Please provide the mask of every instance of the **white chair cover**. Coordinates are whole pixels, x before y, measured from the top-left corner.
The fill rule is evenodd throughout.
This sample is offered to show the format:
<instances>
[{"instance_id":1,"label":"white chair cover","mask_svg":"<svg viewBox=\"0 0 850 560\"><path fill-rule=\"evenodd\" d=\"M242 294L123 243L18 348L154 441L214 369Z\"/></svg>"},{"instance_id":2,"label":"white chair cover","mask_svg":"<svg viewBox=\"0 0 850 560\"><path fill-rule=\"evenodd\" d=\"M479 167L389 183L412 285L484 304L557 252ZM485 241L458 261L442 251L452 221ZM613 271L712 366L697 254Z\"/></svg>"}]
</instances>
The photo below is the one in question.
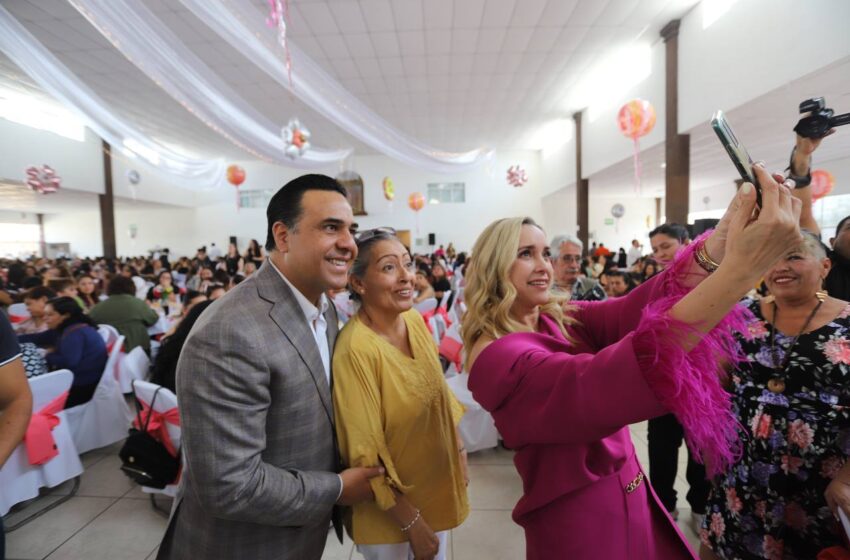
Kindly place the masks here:
<instances>
[{"instance_id":1,"label":"white chair cover","mask_svg":"<svg viewBox=\"0 0 850 560\"><path fill-rule=\"evenodd\" d=\"M415 308L423 315L427 313L436 309L438 305L438 300L435 298L430 298L414 305Z\"/></svg>"},{"instance_id":2,"label":"white chair cover","mask_svg":"<svg viewBox=\"0 0 850 560\"><path fill-rule=\"evenodd\" d=\"M118 382L122 393L124 394L133 392L132 383L135 379L141 381L147 379L150 366L150 360L142 347L136 347L127 354L121 353L119 356L119 363L116 372Z\"/></svg>"},{"instance_id":3,"label":"white chair cover","mask_svg":"<svg viewBox=\"0 0 850 560\"><path fill-rule=\"evenodd\" d=\"M445 335L448 328L445 320L442 315L436 314L429 319L429 323L431 327L431 332L436 344L439 346L440 342Z\"/></svg>"},{"instance_id":4,"label":"white chair cover","mask_svg":"<svg viewBox=\"0 0 850 560\"><path fill-rule=\"evenodd\" d=\"M173 392L165 388L161 388L152 407L158 412L164 412L177 407L177 397ZM136 381L133 385L135 396L149 405L153 399L154 394L160 386L156 384L145 381ZM160 489L142 486L143 492L151 494L164 494L171 497L175 497L179 485L179 481ZM181 427L168 423L166 425L169 436L175 448L180 450L181 438Z\"/></svg>"},{"instance_id":5,"label":"white chair cover","mask_svg":"<svg viewBox=\"0 0 850 560\"><path fill-rule=\"evenodd\" d=\"M154 336L167 333L170 328L170 324L167 317L163 314L160 314L156 323L150 327L148 327L148 333L150 336Z\"/></svg>"},{"instance_id":6,"label":"white chair cover","mask_svg":"<svg viewBox=\"0 0 850 560\"><path fill-rule=\"evenodd\" d=\"M117 341L120 335L117 329L111 325L105 324L98 324L98 331L107 346L108 351L111 351L112 348Z\"/></svg>"},{"instance_id":7,"label":"white chair cover","mask_svg":"<svg viewBox=\"0 0 850 560\"><path fill-rule=\"evenodd\" d=\"M53 487L78 476L84 471L71 435L65 411L56 414L60 423L51 431L59 454L43 465L30 465L27 456L26 449L23 443L18 445L0 471L0 515L5 515L13 505L37 497L41 487ZM69 390L73 380L73 373L68 370L60 370L29 379L30 386L33 396L33 411L39 410L63 393Z\"/></svg>"},{"instance_id":8,"label":"white chair cover","mask_svg":"<svg viewBox=\"0 0 850 560\"><path fill-rule=\"evenodd\" d=\"M466 413L463 417L458 428L465 447L470 452L497 447L499 435L491 415L474 400L468 388L468 374L462 373L446 379L446 383L466 409Z\"/></svg>"},{"instance_id":9,"label":"white chair cover","mask_svg":"<svg viewBox=\"0 0 850 560\"><path fill-rule=\"evenodd\" d=\"M438 307L446 307L448 303L449 297L450 297L452 292L451 290L446 290L448 291L445 291L442 298L439 303Z\"/></svg>"},{"instance_id":10,"label":"white chair cover","mask_svg":"<svg viewBox=\"0 0 850 560\"><path fill-rule=\"evenodd\" d=\"M9 306L8 311L10 322L15 323L23 322L31 317L31 316L25 304L23 303L15 303Z\"/></svg>"},{"instance_id":11,"label":"white chair cover","mask_svg":"<svg viewBox=\"0 0 850 560\"><path fill-rule=\"evenodd\" d=\"M122 335L111 350L106 366L91 400L65 411L67 415L73 439L79 453L84 453L88 451L109 445L126 438L133 415L126 403L115 375L115 370L118 365L118 358L125 339Z\"/></svg>"}]
</instances>

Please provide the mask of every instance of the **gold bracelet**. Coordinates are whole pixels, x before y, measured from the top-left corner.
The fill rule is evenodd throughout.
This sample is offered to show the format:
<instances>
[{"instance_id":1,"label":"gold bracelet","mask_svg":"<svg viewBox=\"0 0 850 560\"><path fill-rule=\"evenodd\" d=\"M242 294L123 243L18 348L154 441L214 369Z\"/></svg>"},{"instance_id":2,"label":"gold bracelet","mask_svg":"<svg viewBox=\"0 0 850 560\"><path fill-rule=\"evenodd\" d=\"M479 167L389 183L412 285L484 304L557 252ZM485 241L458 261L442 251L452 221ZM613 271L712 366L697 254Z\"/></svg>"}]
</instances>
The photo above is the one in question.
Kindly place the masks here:
<instances>
[{"instance_id":1,"label":"gold bracelet","mask_svg":"<svg viewBox=\"0 0 850 560\"><path fill-rule=\"evenodd\" d=\"M694 253L694 258L699 265L710 274L717 270L719 268L720 264L716 262L709 256L705 247L705 243L703 241Z\"/></svg>"}]
</instances>

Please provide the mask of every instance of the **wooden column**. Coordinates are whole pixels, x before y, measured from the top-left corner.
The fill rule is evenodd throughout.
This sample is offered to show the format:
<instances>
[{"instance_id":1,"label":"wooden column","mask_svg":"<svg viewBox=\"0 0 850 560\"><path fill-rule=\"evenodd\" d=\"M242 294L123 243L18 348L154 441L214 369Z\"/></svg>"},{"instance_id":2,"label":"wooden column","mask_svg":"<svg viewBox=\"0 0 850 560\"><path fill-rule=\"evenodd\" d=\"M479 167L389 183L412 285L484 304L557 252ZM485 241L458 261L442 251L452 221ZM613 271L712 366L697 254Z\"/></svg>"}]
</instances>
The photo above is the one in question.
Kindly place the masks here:
<instances>
[{"instance_id":1,"label":"wooden column","mask_svg":"<svg viewBox=\"0 0 850 560\"><path fill-rule=\"evenodd\" d=\"M39 251L40 257L45 258L47 257L46 244L44 231L43 214L41 213L36 213L37 221L39 228Z\"/></svg>"},{"instance_id":2,"label":"wooden column","mask_svg":"<svg viewBox=\"0 0 850 560\"><path fill-rule=\"evenodd\" d=\"M666 165L665 213L667 223L687 224L689 208L689 135L678 134L678 36L680 20L669 21L660 32L666 46L666 83L665 87L666 99L665 113L666 131L665 151Z\"/></svg>"},{"instance_id":3,"label":"wooden column","mask_svg":"<svg viewBox=\"0 0 850 560\"><path fill-rule=\"evenodd\" d=\"M99 201L101 221L103 256L107 258L116 258L117 254L116 245L113 190L111 147L109 143L102 139L102 145L104 168L104 182L105 190L104 194L99 195Z\"/></svg>"},{"instance_id":4,"label":"wooden column","mask_svg":"<svg viewBox=\"0 0 850 560\"><path fill-rule=\"evenodd\" d=\"M577 194L576 201L578 230L577 235L579 239L583 242L585 251L589 249L589 181L582 176L582 111L574 113L576 146L576 190Z\"/></svg>"}]
</instances>

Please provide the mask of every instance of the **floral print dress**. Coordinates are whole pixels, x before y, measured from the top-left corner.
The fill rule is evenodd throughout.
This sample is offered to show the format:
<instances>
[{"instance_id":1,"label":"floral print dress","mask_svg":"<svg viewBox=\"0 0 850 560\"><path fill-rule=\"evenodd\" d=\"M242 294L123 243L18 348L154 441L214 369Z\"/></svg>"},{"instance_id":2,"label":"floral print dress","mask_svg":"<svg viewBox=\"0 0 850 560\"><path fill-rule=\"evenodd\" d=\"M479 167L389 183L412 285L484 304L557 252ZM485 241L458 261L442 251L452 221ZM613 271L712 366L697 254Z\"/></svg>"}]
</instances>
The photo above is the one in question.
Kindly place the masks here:
<instances>
[{"instance_id":1,"label":"floral print dress","mask_svg":"<svg viewBox=\"0 0 850 560\"><path fill-rule=\"evenodd\" d=\"M835 320L816 330L800 336L789 357L784 373L774 371L770 340L770 326L761 313L759 302L747 299L743 302L755 315L746 332L737 337L745 359L731 377L733 412L739 417L742 457L728 473L717 480L710 497L700 537L722 559L814 559L821 550L841 543L841 528L826 504L824 492L850 452L850 304ZM796 333L784 334L776 331L775 342L777 363L782 363ZM785 385L782 393L768 390L770 379L782 377Z\"/></svg>"}]
</instances>

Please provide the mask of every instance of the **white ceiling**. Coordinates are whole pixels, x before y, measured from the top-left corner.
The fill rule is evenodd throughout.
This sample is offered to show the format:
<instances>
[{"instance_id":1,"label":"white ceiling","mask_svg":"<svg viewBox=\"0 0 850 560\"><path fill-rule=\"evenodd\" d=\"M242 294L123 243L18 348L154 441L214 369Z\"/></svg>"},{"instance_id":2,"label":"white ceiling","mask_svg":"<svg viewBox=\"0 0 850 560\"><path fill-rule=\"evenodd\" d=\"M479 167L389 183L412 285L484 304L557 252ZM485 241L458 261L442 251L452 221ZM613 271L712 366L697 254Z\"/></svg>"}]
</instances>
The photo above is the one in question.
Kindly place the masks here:
<instances>
[{"instance_id":1,"label":"white ceiling","mask_svg":"<svg viewBox=\"0 0 850 560\"><path fill-rule=\"evenodd\" d=\"M520 147L539 126L550 119L563 116L566 92L590 65L613 50L633 42L639 36L654 42L664 24L685 14L697 0L290 0L289 38L350 91L390 123L420 141L443 150L461 151L483 146L505 149ZM168 96L117 51L65 0L2 0L5 7L54 54L119 112L152 136L201 155L245 159L249 156L212 131ZM312 131L315 145L328 148L353 147L361 154L371 150L313 112L241 56L175 0L143 0L202 59L263 114L282 125L295 115ZM2 80L31 88L21 72L0 55ZM246 0L267 11L266 0Z\"/></svg>"},{"instance_id":2,"label":"white ceiling","mask_svg":"<svg viewBox=\"0 0 850 560\"><path fill-rule=\"evenodd\" d=\"M800 116L797 110L799 103L806 98L821 96L826 97L827 107L835 108L836 114L850 111L850 57L812 73L727 112L727 117L740 141L745 145L754 160L763 160L770 171L781 171L786 167L795 136L792 130ZM730 187L739 176L708 123L690 130L690 178L690 187L692 191L716 187ZM634 196L634 166L630 159L606 169L590 177L590 191L592 195L614 196ZM641 190L644 196L663 196L665 170L662 166L665 159L664 143L641 152L642 173ZM838 129L836 134L824 140L814 157L815 167L827 166L830 160L847 157L850 152L850 125Z\"/></svg>"},{"instance_id":3,"label":"white ceiling","mask_svg":"<svg viewBox=\"0 0 850 560\"><path fill-rule=\"evenodd\" d=\"M461 151L483 146L507 149L520 147L543 122L563 117L568 90L596 60L640 37L654 42L665 23L686 14L699 0L290 0L289 38L338 81L382 117L417 140L445 150ZM251 157L203 124L129 62L65 0L1 0L4 6L67 66L139 129L190 155L244 159ZM295 115L312 130L314 144L328 148L352 147L361 155L372 150L310 110L223 41L175 0L143 0L189 47L258 110L275 122L284 123ZM793 137L797 103L807 97L822 95L840 112L850 110L850 58L729 112L730 121L754 158L765 159L771 167L783 168ZM737 175L707 124L691 131L691 190L729 184ZM634 191L631 159L596 174L591 178L591 194L627 196ZM655 196L663 192L663 145L643 151L643 194ZM0 87L14 87L43 95L22 71L0 54ZM850 130L841 130L817 152L818 163L850 153ZM250 2L265 12L266 0L230 0ZM63 200L68 193L61 193L54 201Z\"/></svg>"}]
</instances>

